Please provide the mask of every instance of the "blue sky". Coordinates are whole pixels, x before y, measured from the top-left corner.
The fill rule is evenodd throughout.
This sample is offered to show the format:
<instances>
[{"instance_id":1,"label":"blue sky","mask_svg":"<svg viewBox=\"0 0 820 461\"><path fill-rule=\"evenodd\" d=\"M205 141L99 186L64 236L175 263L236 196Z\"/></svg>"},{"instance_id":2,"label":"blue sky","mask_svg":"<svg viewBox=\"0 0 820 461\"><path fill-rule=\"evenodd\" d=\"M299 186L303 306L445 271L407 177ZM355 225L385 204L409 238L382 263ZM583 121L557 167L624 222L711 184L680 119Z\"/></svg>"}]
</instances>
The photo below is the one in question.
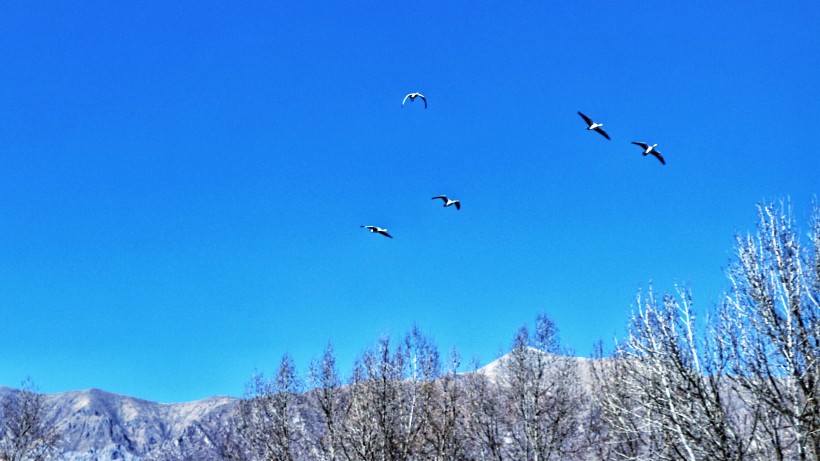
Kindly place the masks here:
<instances>
[{"instance_id":1,"label":"blue sky","mask_svg":"<svg viewBox=\"0 0 820 461\"><path fill-rule=\"evenodd\" d=\"M283 353L291 354L302 372L331 340L345 375L356 356L383 334L401 335L415 324L436 340L442 354L456 345L464 356L490 361L508 346L516 329L544 311L556 321L565 345L586 356L598 338L608 344L623 331L636 291L652 282L657 290L671 290L675 282L690 283L702 310L720 300L735 233L754 229L756 202L791 197L797 220L805 225L820 171L816 124L820 119L819 2L632 2L346 2L344 7L310 2L29 2L0 4L0 385L15 386L30 375L46 393L95 387L168 403L222 394L239 396L254 369L272 371ZM629 141L656 142L668 165L642 155ZM612 142L586 130L578 110L605 124ZM403 95L416 90L427 95L429 110L418 101L401 108ZM461 212L429 199L441 193L462 200ZM388 228L394 239L373 235L358 227L367 223Z\"/></svg>"}]
</instances>

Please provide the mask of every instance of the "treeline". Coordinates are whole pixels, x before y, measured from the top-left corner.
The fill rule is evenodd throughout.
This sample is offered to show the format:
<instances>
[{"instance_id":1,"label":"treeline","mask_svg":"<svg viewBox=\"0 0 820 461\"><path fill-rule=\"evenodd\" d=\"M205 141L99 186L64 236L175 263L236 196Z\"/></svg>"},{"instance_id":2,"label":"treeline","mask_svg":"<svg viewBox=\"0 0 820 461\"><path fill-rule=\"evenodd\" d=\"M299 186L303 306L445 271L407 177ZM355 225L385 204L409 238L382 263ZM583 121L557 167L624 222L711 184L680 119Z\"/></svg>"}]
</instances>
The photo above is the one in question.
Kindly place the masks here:
<instances>
[{"instance_id":1,"label":"treeline","mask_svg":"<svg viewBox=\"0 0 820 461\"><path fill-rule=\"evenodd\" d=\"M704 321L696 321L691 294L684 286L672 294L639 293L626 336L609 355L599 350L594 360L569 357L559 344L556 326L546 315L538 315L533 332L523 326L514 337L510 352L492 366L462 372L461 358L455 350L442 358L433 342L416 328L395 344L383 337L356 360L348 380L342 381L330 346L301 379L287 354L272 379L259 375L249 384L231 433L220 446L225 459L370 461L451 460L539 461L558 460L820 460L820 209L814 205L808 236L800 233L786 205L759 205L757 232L737 238L734 258L727 272L731 287L720 305L712 307Z\"/></svg>"},{"instance_id":2,"label":"treeline","mask_svg":"<svg viewBox=\"0 0 820 461\"><path fill-rule=\"evenodd\" d=\"M343 383L336 366L333 350L329 345L322 357L311 364L303 383L289 355L284 356L274 377L270 379L258 374L249 384L246 398L240 404L233 436L229 438L225 454L232 459L297 460L346 460L569 459L583 449L574 433L581 425L587 397L575 358L559 354L556 328L548 317L540 315L532 335L525 327L518 331L511 352L492 369L460 373L461 358L455 350L442 359L433 341L415 328L394 345L388 337L382 338L355 361L349 380ZM303 386L311 390L301 393Z\"/></svg>"}]
</instances>

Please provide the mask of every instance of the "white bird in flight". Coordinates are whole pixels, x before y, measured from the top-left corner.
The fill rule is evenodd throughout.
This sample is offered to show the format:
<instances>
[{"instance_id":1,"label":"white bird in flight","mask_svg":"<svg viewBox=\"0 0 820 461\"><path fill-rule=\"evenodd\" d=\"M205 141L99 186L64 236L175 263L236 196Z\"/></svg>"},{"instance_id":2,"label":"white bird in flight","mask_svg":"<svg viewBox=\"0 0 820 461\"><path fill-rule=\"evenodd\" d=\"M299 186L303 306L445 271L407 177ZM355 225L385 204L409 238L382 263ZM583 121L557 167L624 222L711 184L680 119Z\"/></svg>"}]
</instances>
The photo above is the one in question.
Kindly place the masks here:
<instances>
[{"instance_id":1,"label":"white bird in flight","mask_svg":"<svg viewBox=\"0 0 820 461\"><path fill-rule=\"evenodd\" d=\"M606 139L611 140L610 136L601 128L604 124L595 123L590 118L579 111L578 114L585 120L588 125L587 130L593 130L597 132L606 138Z\"/></svg>"},{"instance_id":2,"label":"white bird in flight","mask_svg":"<svg viewBox=\"0 0 820 461\"><path fill-rule=\"evenodd\" d=\"M460 211L460 204L459 200L453 200L449 199L446 195L440 195L432 198L432 200L438 199L442 199L444 202L444 207L449 207L447 206L455 205L456 209Z\"/></svg>"},{"instance_id":3,"label":"white bird in flight","mask_svg":"<svg viewBox=\"0 0 820 461\"><path fill-rule=\"evenodd\" d=\"M427 108L427 102L425 96L420 93L416 92L412 93L410 93L405 96L402 103L402 107L404 107L404 105L408 98L409 98L412 103L417 97L420 97L424 103L425 109Z\"/></svg>"},{"instance_id":4,"label":"white bird in flight","mask_svg":"<svg viewBox=\"0 0 820 461\"><path fill-rule=\"evenodd\" d=\"M655 149L658 144L654 144L651 146L646 143L642 142L632 142L632 144L638 145L644 149L643 154L645 156L650 154L654 156L664 165L666 164L664 159L659 151Z\"/></svg>"},{"instance_id":5,"label":"white bird in flight","mask_svg":"<svg viewBox=\"0 0 820 461\"><path fill-rule=\"evenodd\" d=\"M378 233L385 236L389 238L393 238L392 236L388 234L387 229L382 228L375 226L366 226L362 225L361 228L367 228L372 233Z\"/></svg>"}]
</instances>

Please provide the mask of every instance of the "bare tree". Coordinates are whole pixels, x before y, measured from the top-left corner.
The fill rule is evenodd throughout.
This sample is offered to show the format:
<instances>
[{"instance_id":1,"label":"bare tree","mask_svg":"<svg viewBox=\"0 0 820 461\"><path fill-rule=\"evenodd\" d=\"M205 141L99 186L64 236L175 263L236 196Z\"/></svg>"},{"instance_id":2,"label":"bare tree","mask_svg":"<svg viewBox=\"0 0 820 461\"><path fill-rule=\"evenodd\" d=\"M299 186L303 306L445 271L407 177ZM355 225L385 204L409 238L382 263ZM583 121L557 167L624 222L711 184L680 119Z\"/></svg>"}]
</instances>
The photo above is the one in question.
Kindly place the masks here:
<instances>
[{"instance_id":1,"label":"bare tree","mask_svg":"<svg viewBox=\"0 0 820 461\"><path fill-rule=\"evenodd\" d=\"M48 459L54 452L60 437L56 429L45 421L47 409L45 396L38 393L36 387L31 378L26 378L18 390L12 390L0 404L0 461L40 461Z\"/></svg>"},{"instance_id":2,"label":"bare tree","mask_svg":"<svg viewBox=\"0 0 820 461\"><path fill-rule=\"evenodd\" d=\"M583 438L588 460L605 461L612 459L638 459L637 455L644 445L644 433L638 429L640 424L630 407L624 391L625 386L620 385L625 379L617 373L623 369L617 365L617 359L605 356L602 342L598 340L593 351L593 359L589 363L589 367L591 391L590 408L583 423Z\"/></svg>"},{"instance_id":3,"label":"bare tree","mask_svg":"<svg viewBox=\"0 0 820 461\"><path fill-rule=\"evenodd\" d=\"M769 438L759 442L774 447L773 458L779 459L820 460L820 328L820 207L814 204L808 246L804 246L788 205L758 204L758 226L755 234L736 238L736 259L727 271L733 287L723 303L720 347L729 360L738 386L752 399L762 402L767 406L765 426Z\"/></svg>"},{"instance_id":4,"label":"bare tree","mask_svg":"<svg viewBox=\"0 0 820 461\"><path fill-rule=\"evenodd\" d=\"M399 451L400 441L396 432L399 427L397 406L401 389L401 380L404 375L405 362L403 355L391 353L390 342L389 338L385 336L380 339L374 354L365 355L364 362L367 375L367 382L365 386L374 404L375 416L372 420L376 427L378 452L381 459L394 461Z\"/></svg>"},{"instance_id":5,"label":"bare tree","mask_svg":"<svg viewBox=\"0 0 820 461\"><path fill-rule=\"evenodd\" d=\"M458 374L461 359L455 347L449 357L449 366L446 374L433 382L434 395L431 400L432 407L427 427L424 431L426 449L421 450L425 455L425 459L436 461L463 459L465 434L464 425L464 395L463 384Z\"/></svg>"},{"instance_id":6,"label":"bare tree","mask_svg":"<svg viewBox=\"0 0 820 461\"><path fill-rule=\"evenodd\" d=\"M516 334L511 351L501 364L500 386L510 409L517 419L514 429L514 438L519 443L518 460L546 461L556 459L569 459L579 450L576 434L584 408L583 390L580 383L576 360L561 353L557 330L553 321L543 313L537 317L535 330L531 338L526 327L522 327Z\"/></svg>"},{"instance_id":7,"label":"bare tree","mask_svg":"<svg viewBox=\"0 0 820 461\"><path fill-rule=\"evenodd\" d=\"M320 460L335 461L341 457L341 427L346 409L346 400L343 395L340 378L336 366L336 359L332 346L328 344L321 359L310 364L309 380L313 388L309 394L309 402L312 410L317 412L320 423L316 434L312 434L313 444L312 457Z\"/></svg>"},{"instance_id":8,"label":"bare tree","mask_svg":"<svg viewBox=\"0 0 820 461\"><path fill-rule=\"evenodd\" d=\"M473 371L464 377L465 406L467 415L466 422L466 437L468 446L467 450L471 455L471 459L476 459L484 461L501 461L508 459L509 445L511 430L510 415L502 405L501 395L495 377L491 376L484 370L478 368L478 362L474 358L472 367Z\"/></svg>"},{"instance_id":9,"label":"bare tree","mask_svg":"<svg viewBox=\"0 0 820 461\"><path fill-rule=\"evenodd\" d=\"M379 422L382 418L381 410L385 407L379 398L384 395L377 392L378 382L370 378L368 368L372 374L375 361L375 351L369 348L354 363L347 394L348 404L340 430L341 446L345 459L355 461L375 461L380 459L380 442L382 438Z\"/></svg>"},{"instance_id":10,"label":"bare tree","mask_svg":"<svg viewBox=\"0 0 820 461\"><path fill-rule=\"evenodd\" d=\"M439 373L440 365L437 349L431 340L414 328L396 348L391 348L389 336L381 338L374 348L366 350L356 363L349 388L349 405L345 420L343 433L345 454L348 459L401 461L415 459L423 447L424 433L431 416L434 391L434 380Z\"/></svg>"},{"instance_id":11,"label":"bare tree","mask_svg":"<svg viewBox=\"0 0 820 461\"><path fill-rule=\"evenodd\" d=\"M243 439L248 458L275 461L293 461L298 458L300 441L303 430L296 400L300 385L293 361L287 353L283 357L275 377L271 380L266 379L261 373L257 373L249 384L245 399L240 402L239 432Z\"/></svg>"},{"instance_id":12,"label":"bare tree","mask_svg":"<svg viewBox=\"0 0 820 461\"><path fill-rule=\"evenodd\" d=\"M678 298L666 294L660 303L651 290L644 299L639 293L637 310L633 314L626 342L619 346L614 360L609 365L610 373L603 372L598 379L602 391L601 401L621 456L627 459L666 460L694 460L711 459L729 461L753 459L756 454L755 438L758 434L759 408L753 401L746 406L732 385L726 357L710 335L703 336L697 332L689 289L678 289Z\"/></svg>"},{"instance_id":13,"label":"bare tree","mask_svg":"<svg viewBox=\"0 0 820 461\"><path fill-rule=\"evenodd\" d=\"M349 407L343 427L343 448L347 459L361 461L392 460L398 451L397 428L397 413L396 406L399 399L404 362L400 355L392 353L389 337L385 336L379 339L375 347L367 349L355 363L349 388Z\"/></svg>"},{"instance_id":14,"label":"bare tree","mask_svg":"<svg viewBox=\"0 0 820 461\"><path fill-rule=\"evenodd\" d=\"M429 425L433 409L435 381L440 372L440 362L438 350L431 338L423 334L418 327L414 327L405 337L395 354L397 366L401 373L395 408L396 415L395 422L396 426L392 432L396 440L395 451L390 459L397 460L410 460L422 452L424 439L423 432Z\"/></svg>"},{"instance_id":15,"label":"bare tree","mask_svg":"<svg viewBox=\"0 0 820 461\"><path fill-rule=\"evenodd\" d=\"M664 443L651 427L640 402L640 392L636 391L636 385L630 378L629 368L635 365L629 364L624 352L617 350L612 358L604 359L602 355L592 364L593 384L593 401L602 420L587 421L587 427L596 432L608 449L600 454L600 460L617 459L638 461L648 459L650 453L661 453ZM592 451L601 448L596 446Z\"/></svg>"}]
</instances>

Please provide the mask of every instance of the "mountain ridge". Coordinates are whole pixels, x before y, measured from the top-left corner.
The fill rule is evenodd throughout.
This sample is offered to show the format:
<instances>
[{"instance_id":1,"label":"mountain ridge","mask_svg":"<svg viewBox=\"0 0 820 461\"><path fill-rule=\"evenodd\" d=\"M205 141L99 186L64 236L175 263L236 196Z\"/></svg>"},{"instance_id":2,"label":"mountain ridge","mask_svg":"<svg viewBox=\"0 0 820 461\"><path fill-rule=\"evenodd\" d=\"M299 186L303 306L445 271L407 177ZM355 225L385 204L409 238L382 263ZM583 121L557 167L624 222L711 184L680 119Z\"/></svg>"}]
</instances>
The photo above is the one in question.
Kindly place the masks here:
<instances>
[{"instance_id":1,"label":"mountain ridge","mask_svg":"<svg viewBox=\"0 0 820 461\"><path fill-rule=\"evenodd\" d=\"M161 459L162 451L169 451L169 443L177 448L182 445L190 446L189 450L202 452L200 460L205 461L218 458L206 454L198 445L217 438L222 431L220 422L232 412L240 399L226 396L215 396L189 402L173 403L160 403L94 388L50 394L42 394L48 409L45 419L46 423L55 427L62 437L58 447L59 459L69 461L92 461L113 460L136 461L147 459ZM4 398L15 389L0 386L0 398Z\"/></svg>"}]
</instances>

